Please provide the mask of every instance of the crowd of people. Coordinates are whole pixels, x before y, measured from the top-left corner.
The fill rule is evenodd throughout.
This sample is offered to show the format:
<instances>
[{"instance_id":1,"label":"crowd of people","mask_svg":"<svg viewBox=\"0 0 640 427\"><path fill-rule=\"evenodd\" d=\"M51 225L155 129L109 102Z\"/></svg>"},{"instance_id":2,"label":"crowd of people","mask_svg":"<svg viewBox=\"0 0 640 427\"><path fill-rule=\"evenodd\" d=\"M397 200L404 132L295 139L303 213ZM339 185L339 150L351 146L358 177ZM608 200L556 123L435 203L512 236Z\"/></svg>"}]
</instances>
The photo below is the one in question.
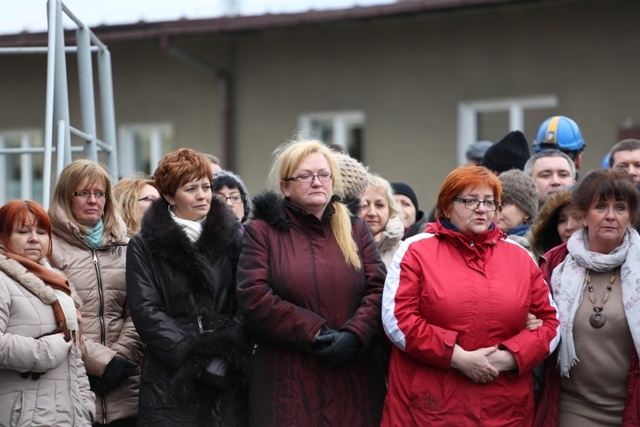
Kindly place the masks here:
<instances>
[{"instance_id":1,"label":"crowd of people","mask_svg":"<svg viewBox=\"0 0 640 427\"><path fill-rule=\"evenodd\" d=\"M389 181L337 147L307 138L288 141L274 151L266 189L252 198L240 176L223 168L217 157L184 148L165 154L151 176L138 174L113 183L108 173L97 161L75 160L62 170L48 212L31 200L13 200L0 207L0 425L15 426L349 426L640 426L640 289L639 187L640 183L640 140L626 139L611 147L606 167L579 175L585 143L577 124L566 116L555 116L543 121L531 148L522 131L511 131L496 143L480 141L468 147L467 164L453 169L442 182L434 208L426 215L411 184Z\"/></svg>"}]
</instances>

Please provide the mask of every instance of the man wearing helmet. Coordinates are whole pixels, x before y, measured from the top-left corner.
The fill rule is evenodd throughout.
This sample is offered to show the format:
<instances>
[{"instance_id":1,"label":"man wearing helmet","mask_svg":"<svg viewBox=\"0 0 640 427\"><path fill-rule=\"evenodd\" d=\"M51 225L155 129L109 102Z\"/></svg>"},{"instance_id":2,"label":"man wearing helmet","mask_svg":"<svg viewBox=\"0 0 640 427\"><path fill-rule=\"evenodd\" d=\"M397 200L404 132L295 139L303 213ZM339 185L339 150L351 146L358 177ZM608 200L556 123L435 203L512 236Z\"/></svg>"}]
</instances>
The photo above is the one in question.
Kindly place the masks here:
<instances>
[{"instance_id":1,"label":"man wearing helmet","mask_svg":"<svg viewBox=\"0 0 640 427\"><path fill-rule=\"evenodd\" d=\"M544 120L539 129L533 145L533 151L536 153L550 149L556 149L568 155L573 161L575 165L575 169L579 170L581 165L582 153L586 145L582 137L580 129L574 120L564 116L553 116Z\"/></svg>"}]
</instances>

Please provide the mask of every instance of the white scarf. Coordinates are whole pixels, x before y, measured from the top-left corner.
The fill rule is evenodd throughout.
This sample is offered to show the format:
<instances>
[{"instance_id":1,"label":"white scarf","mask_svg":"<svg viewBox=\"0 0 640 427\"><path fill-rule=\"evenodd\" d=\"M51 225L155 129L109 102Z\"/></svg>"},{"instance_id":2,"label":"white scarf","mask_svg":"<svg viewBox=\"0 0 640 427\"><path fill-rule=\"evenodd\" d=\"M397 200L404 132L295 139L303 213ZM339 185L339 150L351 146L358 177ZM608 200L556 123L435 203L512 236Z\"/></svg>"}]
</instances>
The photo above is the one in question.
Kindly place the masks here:
<instances>
[{"instance_id":1,"label":"white scarf","mask_svg":"<svg viewBox=\"0 0 640 427\"><path fill-rule=\"evenodd\" d=\"M621 281L622 299L625 313L636 350L640 354L640 307L635 307L640 301L640 236L635 229L629 228L625 234L621 245L608 254L589 251L588 230L584 229L574 233L567 243L568 254L564 261L555 268L552 274L551 282L554 298L558 308L561 334L561 339L559 347L558 362L562 375L568 377L570 368L579 361L575 351L573 335L573 325L576 313L582 301L583 292L586 285L587 270L592 270L598 272L608 271L621 266Z\"/></svg>"},{"instance_id":2,"label":"white scarf","mask_svg":"<svg viewBox=\"0 0 640 427\"><path fill-rule=\"evenodd\" d=\"M193 221L184 219L177 217L171 208L170 204L168 208L170 215L173 219L185 232L190 241L195 243L201 235L202 229L202 222L207 218L205 217L197 221Z\"/></svg>"}]
</instances>

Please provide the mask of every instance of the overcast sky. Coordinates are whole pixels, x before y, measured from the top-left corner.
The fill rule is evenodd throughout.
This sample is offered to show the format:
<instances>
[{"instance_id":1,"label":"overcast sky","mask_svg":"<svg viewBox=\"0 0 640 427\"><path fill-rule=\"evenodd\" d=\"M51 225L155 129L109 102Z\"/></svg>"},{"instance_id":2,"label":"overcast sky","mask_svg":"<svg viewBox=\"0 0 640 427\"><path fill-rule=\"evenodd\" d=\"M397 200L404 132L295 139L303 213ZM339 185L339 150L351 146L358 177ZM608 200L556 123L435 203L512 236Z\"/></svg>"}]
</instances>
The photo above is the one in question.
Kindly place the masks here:
<instances>
[{"instance_id":1,"label":"overcast sky","mask_svg":"<svg viewBox=\"0 0 640 427\"><path fill-rule=\"evenodd\" d=\"M242 15L259 15L267 13L287 13L305 11L311 9L329 9L392 3L396 0L63 0L62 2L79 20L90 26L96 26L102 24L118 24L142 21L152 22L183 18L194 19L220 16L230 11L235 11ZM38 32L47 30L47 0L0 0L0 34L11 34L25 31Z\"/></svg>"}]
</instances>

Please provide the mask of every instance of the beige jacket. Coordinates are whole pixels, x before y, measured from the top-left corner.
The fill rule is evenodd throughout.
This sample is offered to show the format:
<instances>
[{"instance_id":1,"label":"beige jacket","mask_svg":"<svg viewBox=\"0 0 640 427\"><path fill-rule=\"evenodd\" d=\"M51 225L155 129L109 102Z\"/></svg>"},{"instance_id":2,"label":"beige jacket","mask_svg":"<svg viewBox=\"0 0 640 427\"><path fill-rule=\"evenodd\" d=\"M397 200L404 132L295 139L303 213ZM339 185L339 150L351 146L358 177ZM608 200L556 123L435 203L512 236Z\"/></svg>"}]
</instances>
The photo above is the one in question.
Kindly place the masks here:
<instances>
[{"instance_id":1,"label":"beige jacket","mask_svg":"<svg viewBox=\"0 0 640 427\"><path fill-rule=\"evenodd\" d=\"M73 285L83 304L80 310L83 317L85 344L84 362L88 374L101 377L107 365L116 354L137 362L142 358L142 344L131 319L127 305L125 276L127 237L126 228L123 221L119 219L119 227L115 234L104 233L102 247L94 251L88 244L84 235L76 225L66 217L61 208L52 207L48 215L57 217L56 223L65 225L53 231L53 250L51 261L53 266L63 271ZM97 414L96 421L102 424L137 415L138 406L139 370L116 389L105 394L97 393Z\"/></svg>"},{"instance_id":2,"label":"beige jacket","mask_svg":"<svg viewBox=\"0 0 640 427\"><path fill-rule=\"evenodd\" d=\"M57 328L52 306L42 301L55 299L55 292L37 277L29 272L19 263L0 254L0 426L31 426L35 425L60 426L91 426L95 412L95 396L90 390L86 373L81 357L70 351L61 333L50 334ZM31 375L24 379L21 374L29 372L41 373L35 377ZM42 299L36 295L44 295Z\"/></svg>"}]
</instances>

